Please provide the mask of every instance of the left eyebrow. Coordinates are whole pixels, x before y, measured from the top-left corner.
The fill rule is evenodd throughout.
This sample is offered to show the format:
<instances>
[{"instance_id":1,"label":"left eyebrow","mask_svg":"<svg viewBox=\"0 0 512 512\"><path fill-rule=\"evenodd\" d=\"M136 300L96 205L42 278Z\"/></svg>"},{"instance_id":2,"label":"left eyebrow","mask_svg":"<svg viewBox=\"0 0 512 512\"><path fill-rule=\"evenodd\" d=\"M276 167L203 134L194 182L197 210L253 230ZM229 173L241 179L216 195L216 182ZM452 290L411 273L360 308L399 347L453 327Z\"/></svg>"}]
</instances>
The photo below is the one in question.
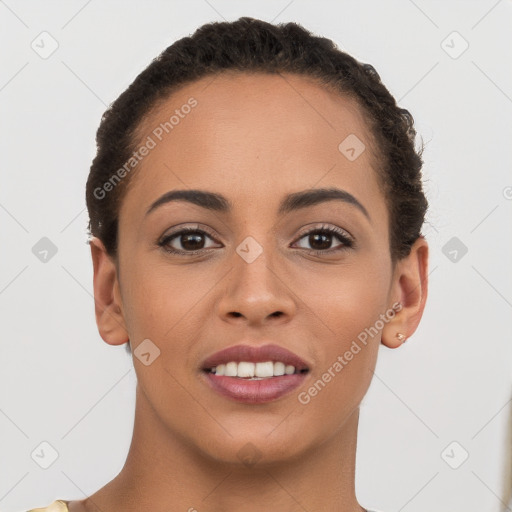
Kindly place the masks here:
<instances>
[{"instance_id":1,"label":"left eyebrow","mask_svg":"<svg viewBox=\"0 0 512 512\"><path fill-rule=\"evenodd\" d=\"M232 207L231 203L222 195L206 191L198 190L174 190L166 193L152 203L146 212L146 216L158 207L164 204L174 201L186 201L206 209L225 213L231 211Z\"/></svg>"},{"instance_id":2,"label":"left eyebrow","mask_svg":"<svg viewBox=\"0 0 512 512\"><path fill-rule=\"evenodd\" d=\"M336 188L320 188L318 189L312 189L290 194L285 197L278 210L279 214L284 214L318 204L324 202L336 200L346 203L355 207L365 215L371 223L371 219L367 210L353 195L346 191Z\"/></svg>"},{"instance_id":3,"label":"left eyebrow","mask_svg":"<svg viewBox=\"0 0 512 512\"><path fill-rule=\"evenodd\" d=\"M281 215L296 211L325 202L334 200L341 201L355 207L364 214L371 223L371 219L367 210L353 195L346 191L336 188L318 188L292 193L285 196L282 201L277 212ZM153 202L146 212L146 216L160 206L173 201L186 201L206 209L223 213L229 213L232 209L232 203L225 197L219 194L207 191L193 189L191 190L177 190L169 191Z\"/></svg>"}]
</instances>

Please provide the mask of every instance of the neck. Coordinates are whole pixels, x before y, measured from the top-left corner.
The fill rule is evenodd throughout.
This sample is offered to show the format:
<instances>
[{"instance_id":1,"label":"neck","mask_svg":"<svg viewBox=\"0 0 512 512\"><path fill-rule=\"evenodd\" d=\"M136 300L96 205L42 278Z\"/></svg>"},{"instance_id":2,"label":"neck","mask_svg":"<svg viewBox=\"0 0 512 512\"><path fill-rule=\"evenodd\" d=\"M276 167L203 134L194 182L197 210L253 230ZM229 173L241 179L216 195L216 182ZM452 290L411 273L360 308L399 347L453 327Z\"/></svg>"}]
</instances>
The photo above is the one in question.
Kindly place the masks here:
<instances>
[{"instance_id":1,"label":"neck","mask_svg":"<svg viewBox=\"0 0 512 512\"><path fill-rule=\"evenodd\" d=\"M341 429L330 439L291 461L263 466L256 464L252 466L220 464L200 454L172 433L161 422L143 393L137 385L135 421L131 446L123 469L111 482L87 499L85 504L87 510L120 510L131 512L147 509L157 511L179 510L191 512L221 512L275 510L286 512L302 512L306 510L320 510L328 512L365 512L355 497L355 461L359 408L355 409Z\"/></svg>"}]
</instances>

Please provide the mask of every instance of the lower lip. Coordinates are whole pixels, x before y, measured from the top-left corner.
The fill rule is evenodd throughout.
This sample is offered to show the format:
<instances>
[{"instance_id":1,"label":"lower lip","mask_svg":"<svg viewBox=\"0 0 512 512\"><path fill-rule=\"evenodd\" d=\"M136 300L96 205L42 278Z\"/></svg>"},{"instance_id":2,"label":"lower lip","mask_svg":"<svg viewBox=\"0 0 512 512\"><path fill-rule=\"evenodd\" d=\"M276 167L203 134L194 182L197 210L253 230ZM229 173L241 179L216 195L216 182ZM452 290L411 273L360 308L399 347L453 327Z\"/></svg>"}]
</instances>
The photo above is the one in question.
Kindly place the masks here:
<instances>
[{"instance_id":1,"label":"lower lip","mask_svg":"<svg viewBox=\"0 0 512 512\"><path fill-rule=\"evenodd\" d=\"M242 403L257 404L269 402L278 399L301 385L309 372L274 377L260 380L252 380L240 378L224 376L217 376L212 372L203 372L209 385L216 391L222 395Z\"/></svg>"}]
</instances>

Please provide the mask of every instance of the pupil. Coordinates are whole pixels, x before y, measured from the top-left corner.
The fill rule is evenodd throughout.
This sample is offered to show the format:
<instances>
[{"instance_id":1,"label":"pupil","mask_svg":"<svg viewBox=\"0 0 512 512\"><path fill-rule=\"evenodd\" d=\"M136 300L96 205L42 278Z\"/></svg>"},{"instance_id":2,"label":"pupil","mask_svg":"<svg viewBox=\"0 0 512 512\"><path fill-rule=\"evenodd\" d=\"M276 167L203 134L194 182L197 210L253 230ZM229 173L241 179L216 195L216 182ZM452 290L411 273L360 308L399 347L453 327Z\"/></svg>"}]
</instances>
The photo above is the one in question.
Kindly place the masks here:
<instances>
[{"instance_id":1,"label":"pupil","mask_svg":"<svg viewBox=\"0 0 512 512\"><path fill-rule=\"evenodd\" d=\"M331 242L330 237L331 239L331 235L322 234L320 233L316 233L309 236L310 239L309 242L313 248L319 238L323 238L324 242L320 248L327 249L330 247Z\"/></svg>"},{"instance_id":2,"label":"pupil","mask_svg":"<svg viewBox=\"0 0 512 512\"><path fill-rule=\"evenodd\" d=\"M198 234L184 234L186 235L182 235L183 241L182 240L182 245L185 249L196 250L202 248L197 246L197 242L201 243L202 239L202 235ZM191 240L193 241L191 246L188 245Z\"/></svg>"}]
</instances>

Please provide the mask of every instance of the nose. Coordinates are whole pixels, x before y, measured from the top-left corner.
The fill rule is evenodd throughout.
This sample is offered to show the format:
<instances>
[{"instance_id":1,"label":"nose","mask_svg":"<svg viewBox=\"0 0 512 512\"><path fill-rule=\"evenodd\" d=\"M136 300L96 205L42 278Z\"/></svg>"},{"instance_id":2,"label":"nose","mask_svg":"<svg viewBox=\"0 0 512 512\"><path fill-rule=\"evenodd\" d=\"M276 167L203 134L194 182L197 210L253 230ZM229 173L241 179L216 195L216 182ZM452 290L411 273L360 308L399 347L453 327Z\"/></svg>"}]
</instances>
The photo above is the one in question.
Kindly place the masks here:
<instances>
[{"instance_id":1,"label":"nose","mask_svg":"<svg viewBox=\"0 0 512 512\"><path fill-rule=\"evenodd\" d=\"M224 286L219 287L219 299L217 303L217 312L221 319L228 322L245 323L249 326L262 326L270 322L287 323L293 317L296 311L295 297L292 291L293 286L288 282L284 271L273 265L265 250L253 261L249 263L235 253L232 261L233 267L226 277Z\"/></svg>"}]
</instances>

